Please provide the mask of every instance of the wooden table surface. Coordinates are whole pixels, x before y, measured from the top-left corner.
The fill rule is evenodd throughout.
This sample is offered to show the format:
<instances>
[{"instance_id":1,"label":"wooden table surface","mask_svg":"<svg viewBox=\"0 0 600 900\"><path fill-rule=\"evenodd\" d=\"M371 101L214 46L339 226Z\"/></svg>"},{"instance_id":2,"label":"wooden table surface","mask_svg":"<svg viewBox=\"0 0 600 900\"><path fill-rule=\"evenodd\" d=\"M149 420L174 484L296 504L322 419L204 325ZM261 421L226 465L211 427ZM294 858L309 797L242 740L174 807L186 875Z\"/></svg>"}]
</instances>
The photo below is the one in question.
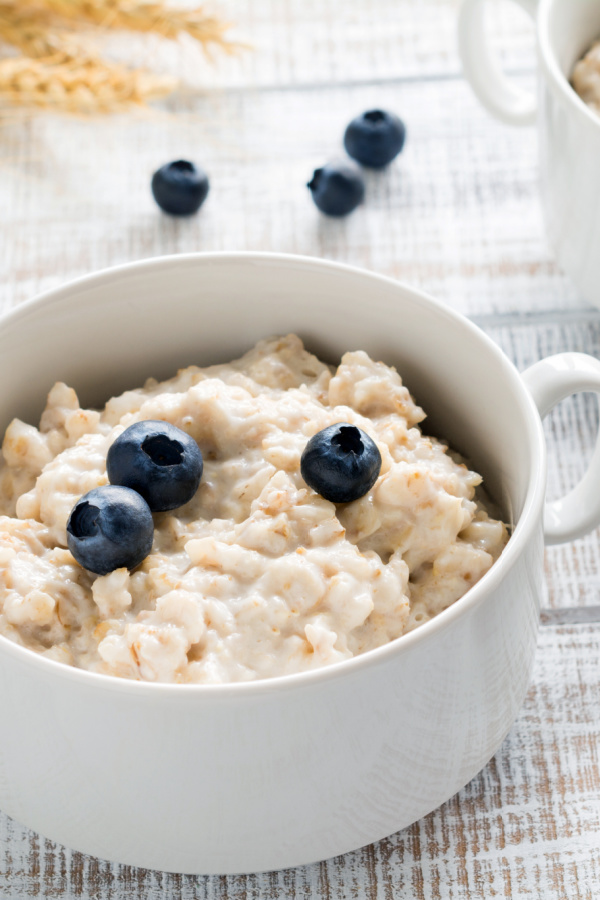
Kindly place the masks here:
<instances>
[{"instance_id":1,"label":"wooden table surface","mask_svg":"<svg viewBox=\"0 0 600 900\"><path fill-rule=\"evenodd\" d=\"M46 289L100 268L160 254L221 249L268 250L321 256L362 266L424 288L483 327L521 369L545 355L569 349L600 355L600 311L588 307L557 267L545 239L538 194L535 132L499 125L481 110L461 75L455 47L457 0L231 0L226 9L254 50L210 68L191 44L160 49L152 40L113 47L183 73L190 85L153 114L89 121L48 116L26 119L16 114L0 120L0 306L4 310ZM384 900L450 900L500 897L552 900L592 900L600 895L600 551L598 531L581 540L546 551L547 594L532 685L520 716L496 756L476 778L445 805L406 830L346 856L294 870L235 877L180 876L113 865L57 846L0 814L0 897L7 898L51 897L114 900L263 900L361 898ZM313 206L304 187L314 167L340 153L343 127L358 112L376 106L393 109L405 119L409 133L405 152L386 172L368 174L366 204L345 221L326 220ZM581 475L591 452L598 421L596 403L586 394L563 403L545 422L549 448L549 496L559 496ZM162 162L183 156L195 159L208 169L213 187L199 216L182 222L159 215L149 193L149 175ZM490 19L506 66L524 86L535 83L532 28L509 4L498 4Z\"/></svg>"}]
</instances>

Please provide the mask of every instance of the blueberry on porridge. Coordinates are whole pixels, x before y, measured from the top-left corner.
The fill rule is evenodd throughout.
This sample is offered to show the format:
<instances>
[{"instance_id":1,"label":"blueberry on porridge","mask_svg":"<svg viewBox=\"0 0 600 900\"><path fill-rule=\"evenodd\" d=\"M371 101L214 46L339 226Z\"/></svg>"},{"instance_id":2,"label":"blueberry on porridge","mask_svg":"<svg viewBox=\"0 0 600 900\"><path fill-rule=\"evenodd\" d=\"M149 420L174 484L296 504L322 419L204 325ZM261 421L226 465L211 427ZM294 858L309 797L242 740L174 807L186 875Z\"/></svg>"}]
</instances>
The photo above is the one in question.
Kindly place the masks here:
<instances>
[{"instance_id":1,"label":"blueberry on porridge","mask_svg":"<svg viewBox=\"0 0 600 900\"><path fill-rule=\"evenodd\" d=\"M152 546L154 529L151 511L144 499L136 492L126 487L104 485L88 492L74 506L66 525L67 546L80 565L94 573L104 575L120 567L135 568L149 553Z\"/></svg>"},{"instance_id":2,"label":"blueberry on porridge","mask_svg":"<svg viewBox=\"0 0 600 900\"><path fill-rule=\"evenodd\" d=\"M147 420L130 425L109 447L106 465L108 478L111 484L126 486L138 492L146 501L152 511L164 511L177 508L190 501L198 489L203 469L202 454L195 440L185 432L167 422Z\"/></svg>"},{"instance_id":3,"label":"blueberry on porridge","mask_svg":"<svg viewBox=\"0 0 600 900\"><path fill-rule=\"evenodd\" d=\"M333 503L347 503L358 499L368 492L377 479L381 468L381 455L374 441L361 429L347 423L337 423L319 432L309 440L301 456L300 465L301 474L308 486Z\"/></svg>"},{"instance_id":4,"label":"blueberry on porridge","mask_svg":"<svg viewBox=\"0 0 600 900\"><path fill-rule=\"evenodd\" d=\"M53 660L104 674L139 680L179 683L224 683L287 675L349 659L398 638L451 605L485 574L500 554L509 536L506 527L475 492L482 479L440 440L424 435L419 426L425 416L394 369L359 351L345 353L337 367L329 366L305 350L298 336L263 339L239 360L203 368L190 366L165 382L150 379L142 386L110 399L102 410L82 409L75 391L61 382L52 387L38 428L15 418L6 429L0 463L0 634ZM137 565L122 559L116 569L94 573L69 550L68 523L71 512L88 494L108 486L107 457L128 428L149 426L179 429L200 450L204 463L200 485L181 506L153 514L153 546ZM343 435L341 451L360 457L371 441L380 460L374 479L372 469L351 502L333 502L313 489L302 473L301 459L312 438L332 428ZM88 509L77 527L92 532L100 521ZM159 450L172 465L179 451L159 442Z\"/></svg>"}]
</instances>

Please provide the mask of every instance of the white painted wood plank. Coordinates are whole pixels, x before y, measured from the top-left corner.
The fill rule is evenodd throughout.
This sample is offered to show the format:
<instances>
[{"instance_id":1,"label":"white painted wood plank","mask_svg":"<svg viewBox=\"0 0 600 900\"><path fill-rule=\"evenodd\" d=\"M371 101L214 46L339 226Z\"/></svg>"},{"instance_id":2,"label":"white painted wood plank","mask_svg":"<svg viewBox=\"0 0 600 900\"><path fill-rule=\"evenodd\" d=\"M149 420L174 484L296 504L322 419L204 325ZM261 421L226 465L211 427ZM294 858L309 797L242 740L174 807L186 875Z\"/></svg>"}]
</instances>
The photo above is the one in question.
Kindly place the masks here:
<instances>
[{"instance_id":1,"label":"white painted wood plank","mask_svg":"<svg viewBox=\"0 0 600 900\"><path fill-rule=\"evenodd\" d=\"M546 243L537 188L535 133L495 123L482 111L465 83L457 79L432 81L313 90L238 92L172 101L171 115L86 122L44 117L28 123L12 122L4 124L0 174L0 308L6 308L44 289L97 269L144 257L198 250L268 250L320 256L364 266L428 290L461 311L473 314L555 310L583 305L567 279L559 273ZM385 172L367 174L366 202L342 222L322 216L313 205L305 185L314 168L340 152L344 125L355 113L377 104L398 110L408 124L406 152ZM199 215L179 222L159 213L149 193L151 172L166 160L189 156L205 166L211 178L211 192Z\"/></svg>"},{"instance_id":2,"label":"white painted wood plank","mask_svg":"<svg viewBox=\"0 0 600 900\"><path fill-rule=\"evenodd\" d=\"M252 51L229 59L216 58L216 65L207 64L190 40L172 46L158 41L133 42L129 36L119 43L111 43L127 60L136 52L142 64L161 65L165 70L180 73L189 84L206 88L241 87L245 89L275 85L286 87L356 83L460 73L460 66L455 41L457 11L461 0L300 0L219 0L212 5L228 20L236 24L233 34L251 45ZM535 61L534 36L531 21L515 4L504 0L494 0L488 8L489 30L506 68L510 70L534 69ZM187 0L189 6L197 0Z\"/></svg>"}]
</instances>

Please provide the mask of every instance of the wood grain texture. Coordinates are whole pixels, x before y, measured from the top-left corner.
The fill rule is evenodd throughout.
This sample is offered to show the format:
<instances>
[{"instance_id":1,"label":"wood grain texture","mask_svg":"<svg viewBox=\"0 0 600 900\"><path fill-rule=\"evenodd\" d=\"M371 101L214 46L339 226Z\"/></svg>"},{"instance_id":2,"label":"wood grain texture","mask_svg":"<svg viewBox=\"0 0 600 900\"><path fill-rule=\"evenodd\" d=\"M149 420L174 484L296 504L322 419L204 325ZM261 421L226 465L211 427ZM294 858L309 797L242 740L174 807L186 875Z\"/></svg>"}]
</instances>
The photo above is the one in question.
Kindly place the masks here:
<instances>
[{"instance_id":1,"label":"wood grain texture","mask_svg":"<svg viewBox=\"0 0 600 900\"><path fill-rule=\"evenodd\" d=\"M171 46L155 41L134 41L131 35L111 41L110 48L128 58L137 53L141 64L151 63L183 76L189 85L208 89L235 88L245 91L264 88L293 91L299 87L379 83L397 79L421 80L441 75L460 77L460 66L455 41L456 15L461 0L344 0L219 0L218 8L228 20L237 23L233 34L250 45L254 52L219 60L216 66L203 59L191 41L185 40ZM507 0L493 0L487 11L489 32L505 67L510 71L532 70L535 58L533 25L517 6ZM189 6L196 0L187 0Z\"/></svg>"},{"instance_id":2,"label":"wood grain texture","mask_svg":"<svg viewBox=\"0 0 600 900\"><path fill-rule=\"evenodd\" d=\"M164 114L89 123L45 117L26 123L13 121L3 125L0 149L0 204L5 213L0 226L0 308L6 308L48 288L99 268L157 255L195 250L260 249L321 256L373 269L426 289L468 315L581 308L583 302L556 266L546 243L537 191L536 141L533 131L508 128L489 119L462 80L443 78L424 81L403 81L377 86L332 86L322 89L241 91L177 99ZM405 152L386 172L368 172L366 203L348 220L331 220L316 212L305 184L316 167L340 153L344 125L356 112L375 105L398 109L407 121L408 137ZM149 191L150 174L164 161L184 156L198 160L211 175L211 193L199 216L176 221L158 213Z\"/></svg>"},{"instance_id":3,"label":"wood grain texture","mask_svg":"<svg viewBox=\"0 0 600 900\"><path fill-rule=\"evenodd\" d=\"M26 121L19 115L0 121L0 310L6 310L47 289L100 268L152 256L201 250L269 250L321 256L372 269L420 286L476 320L522 370L548 354L578 349L600 357L600 312L587 307L554 262L545 237L538 192L536 132L497 124L481 109L460 74L455 39L457 0L224 0L220 6L238 23L237 34L253 43L255 51L210 67L188 40L173 46L116 37L109 45L113 54L183 74L189 86L153 113L90 122L46 116ZM501 749L483 772L445 805L405 831L347 856L294 870L250 876L194 878L115 866L56 846L0 814L0 897L99 900L351 900L449 900L527 897L538 900L592 900L600 895L600 664L600 532L547 551L548 592L533 683L521 716ZM372 106L390 107L405 118L409 136L404 154L384 173L367 173L367 202L351 218L336 223L317 214L304 186L314 168L340 152L344 125L355 113ZM545 423L549 452L549 496L560 496L580 477L591 452L598 421L596 402L583 394L560 405ZM210 172L211 194L199 216L179 222L159 214L149 194L149 178L158 165L178 156L195 159ZM490 28L505 65L523 86L533 86L534 55L531 26L512 3L490 2Z\"/></svg>"}]
</instances>

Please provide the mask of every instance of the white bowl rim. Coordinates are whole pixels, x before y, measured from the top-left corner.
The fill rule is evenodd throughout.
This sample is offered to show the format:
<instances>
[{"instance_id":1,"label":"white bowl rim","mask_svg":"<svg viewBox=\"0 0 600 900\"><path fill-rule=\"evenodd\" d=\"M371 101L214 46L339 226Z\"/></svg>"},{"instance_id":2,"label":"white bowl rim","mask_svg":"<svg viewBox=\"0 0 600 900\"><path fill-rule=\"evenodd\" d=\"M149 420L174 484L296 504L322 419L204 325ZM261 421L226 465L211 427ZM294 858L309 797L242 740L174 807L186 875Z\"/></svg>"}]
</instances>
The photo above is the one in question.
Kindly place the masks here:
<instances>
[{"instance_id":1,"label":"white bowl rim","mask_svg":"<svg viewBox=\"0 0 600 900\"><path fill-rule=\"evenodd\" d=\"M497 588L507 572L518 560L540 522L546 484L546 446L541 420L534 402L516 368L495 342L466 317L424 292L397 280L366 269L315 257L291 254L248 251L214 251L153 257L103 269L42 293L0 316L0 328L54 303L64 296L90 286L107 284L137 270L217 262L224 264L245 261L286 266L291 264L344 273L380 282L410 295L420 303L459 324L478 338L503 366L507 381L519 398L521 411L525 413L531 457L531 476L521 515L501 555L483 577L460 598L443 611L410 632L379 647L346 660L302 672L248 681L213 684L147 682L94 672L53 660L0 635L0 653L6 653L48 677L62 677L92 688L157 697L158 693L180 699L197 695L217 699L233 698L243 695L254 696L292 690L350 675L364 668L384 663L391 656L408 652L412 647L445 630Z\"/></svg>"},{"instance_id":2,"label":"white bowl rim","mask_svg":"<svg viewBox=\"0 0 600 900\"><path fill-rule=\"evenodd\" d=\"M563 98L568 104L572 106L595 128L600 128L600 116L589 107L578 94L559 66L550 38L550 19L556 0L542 0L538 12L538 38L539 56L544 68L550 84L557 95Z\"/></svg>"}]
</instances>

